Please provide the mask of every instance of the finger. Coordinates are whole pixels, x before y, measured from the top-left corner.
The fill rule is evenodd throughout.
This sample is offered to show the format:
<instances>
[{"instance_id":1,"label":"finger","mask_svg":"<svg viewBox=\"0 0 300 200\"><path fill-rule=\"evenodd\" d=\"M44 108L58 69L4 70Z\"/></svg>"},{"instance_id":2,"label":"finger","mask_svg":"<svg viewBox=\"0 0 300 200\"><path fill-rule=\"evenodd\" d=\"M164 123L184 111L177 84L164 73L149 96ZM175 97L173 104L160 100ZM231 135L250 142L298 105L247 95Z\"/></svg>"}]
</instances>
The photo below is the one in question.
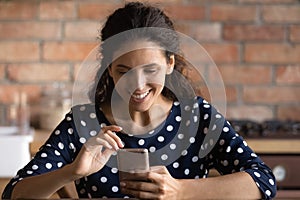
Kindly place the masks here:
<instances>
[{"instance_id":1,"label":"finger","mask_svg":"<svg viewBox=\"0 0 300 200\"><path fill-rule=\"evenodd\" d=\"M108 149L113 149L113 147L109 142L104 139L98 137L97 136L96 141L98 145L102 145L104 147Z\"/></svg>"},{"instance_id":2,"label":"finger","mask_svg":"<svg viewBox=\"0 0 300 200\"><path fill-rule=\"evenodd\" d=\"M109 130L105 133L109 134L109 136L115 140L118 146L118 147L123 148L124 146L122 140L113 132Z\"/></svg>"},{"instance_id":3,"label":"finger","mask_svg":"<svg viewBox=\"0 0 300 200\"><path fill-rule=\"evenodd\" d=\"M115 125L108 125L110 126L105 126L101 128L101 130L103 133L108 131L109 130L116 132L120 132L122 129L122 127Z\"/></svg>"},{"instance_id":4,"label":"finger","mask_svg":"<svg viewBox=\"0 0 300 200\"><path fill-rule=\"evenodd\" d=\"M166 167L164 166L152 166L151 168L150 166L150 171L153 172L160 174L164 174L169 173Z\"/></svg>"},{"instance_id":5,"label":"finger","mask_svg":"<svg viewBox=\"0 0 300 200\"><path fill-rule=\"evenodd\" d=\"M104 133L101 138L99 136L100 139L104 138L102 139L106 140L116 151L119 150L119 147L117 143L110 135L111 134L105 133Z\"/></svg>"},{"instance_id":6,"label":"finger","mask_svg":"<svg viewBox=\"0 0 300 200\"><path fill-rule=\"evenodd\" d=\"M138 181L131 181L125 180L127 181L123 181L120 183L121 187L122 189L122 187L127 189L136 190L144 191L148 192L157 193L159 192L159 188L158 185L150 182Z\"/></svg>"},{"instance_id":7,"label":"finger","mask_svg":"<svg viewBox=\"0 0 300 200\"><path fill-rule=\"evenodd\" d=\"M121 188L122 193L129 195L131 195L139 199L161 199L159 198L160 194L158 193L154 193L146 191L137 190L133 189Z\"/></svg>"}]
</instances>

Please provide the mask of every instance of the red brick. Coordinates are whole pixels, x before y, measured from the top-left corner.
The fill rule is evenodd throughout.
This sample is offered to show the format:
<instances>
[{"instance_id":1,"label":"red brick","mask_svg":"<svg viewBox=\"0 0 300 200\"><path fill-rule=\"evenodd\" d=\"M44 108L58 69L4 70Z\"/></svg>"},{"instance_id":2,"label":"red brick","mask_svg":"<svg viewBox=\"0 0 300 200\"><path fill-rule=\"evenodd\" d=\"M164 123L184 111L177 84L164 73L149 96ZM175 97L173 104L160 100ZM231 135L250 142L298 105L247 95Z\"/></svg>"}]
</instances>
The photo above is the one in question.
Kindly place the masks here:
<instances>
[{"instance_id":1,"label":"red brick","mask_svg":"<svg viewBox=\"0 0 300 200\"><path fill-rule=\"evenodd\" d=\"M1 23L0 24L0 38L3 39L59 39L61 36L61 26L59 23L47 22L3 22Z\"/></svg>"},{"instance_id":2,"label":"red brick","mask_svg":"<svg viewBox=\"0 0 300 200\"><path fill-rule=\"evenodd\" d=\"M263 19L265 22L290 23L295 23L300 22L300 5L298 4L294 5L287 5L289 6L280 5L264 6L262 10L262 15Z\"/></svg>"},{"instance_id":3,"label":"red brick","mask_svg":"<svg viewBox=\"0 0 300 200\"><path fill-rule=\"evenodd\" d=\"M39 58L39 44L36 42L23 42L17 41L15 42L0 42L0 61L3 62L11 62L30 61L37 61Z\"/></svg>"},{"instance_id":4,"label":"red brick","mask_svg":"<svg viewBox=\"0 0 300 200\"><path fill-rule=\"evenodd\" d=\"M238 62L239 60L239 58L238 45L234 44L203 44L204 49L206 50L211 57L212 59L215 63L219 63Z\"/></svg>"},{"instance_id":5,"label":"red brick","mask_svg":"<svg viewBox=\"0 0 300 200\"><path fill-rule=\"evenodd\" d=\"M180 22L176 24L176 30L198 41L211 41L218 40L218 42L221 38L221 24L217 23L210 23L208 24L206 23L190 22L185 21L181 23Z\"/></svg>"},{"instance_id":6,"label":"red brick","mask_svg":"<svg viewBox=\"0 0 300 200\"><path fill-rule=\"evenodd\" d=\"M18 82L31 82L33 83L47 81L66 81L70 80L70 68L68 64L49 64L41 63L39 64L29 64L9 65L8 68L8 77L12 80Z\"/></svg>"},{"instance_id":7,"label":"red brick","mask_svg":"<svg viewBox=\"0 0 300 200\"><path fill-rule=\"evenodd\" d=\"M38 9L38 7L36 3L35 4L36 1L25 2L19 1L0 1L0 19L5 19L9 20L16 19L20 19L24 20L33 19L37 17Z\"/></svg>"},{"instance_id":8,"label":"red brick","mask_svg":"<svg viewBox=\"0 0 300 200\"><path fill-rule=\"evenodd\" d=\"M252 40L264 40L268 41L273 40L283 40L284 38L284 27L282 26L260 25L224 25L224 39L227 40L243 40L247 41Z\"/></svg>"},{"instance_id":9,"label":"red brick","mask_svg":"<svg viewBox=\"0 0 300 200\"><path fill-rule=\"evenodd\" d=\"M272 71L271 66L264 66L254 65L248 66L228 65L218 65L222 77L225 84L236 85L234 84L240 85L245 85L243 84L252 85L271 83L272 79ZM210 77L213 82L216 78L214 74L215 73L210 73Z\"/></svg>"},{"instance_id":10,"label":"red brick","mask_svg":"<svg viewBox=\"0 0 300 200\"><path fill-rule=\"evenodd\" d=\"M294 25L296 26L291 26L290 29L290 34L289 39L294 42L300 42L300 26L298 26Z\"/></svg>"},{"instance_id":11,"label":"red brick","mask_svg":"<svg viewBox=\"0 0 300 200\"><path fill-rule=\"evenodd\" d=\"M5 71L6 65L2 64L0 64L0 81L4 79L5 77Z\"/></svg>"},{"instance_id":12,"label":"red brick","mask_svg":"<svg viewBox=\"0 0 300 200\"><path fill-rule=\"evenodd\" d=\"M283 103L290 103L294 102L296 103L300 101L300 87L296 87L274 86L270 87L266 86L261 86L251 87L246 86L245 88L244 86L244 91L243 98L245 102L258 103L274 104Z\"/></svg>"},{"instance_id":13,"label":"red brick","mask_svg":"<svg viewBox=\"0 0 300 200\"><path fill-rule=\"evenodd\" d=\"M276 82L279 84L300 84L300 65L296 66L281 66L277 68L276 73Z\"/></svg>"},{"instance_id":14,"label":"red brick","mask_svg":"<svg viewBox=\"0 0 300 200\"><path fill-rule=\"evenodd\" d=\"M102 25L100 23L96 22L89 21L87 22L67 22L65 25L65 35L64 35L66 39L85 40L95 41L98 35L99 35L98 31Z\"/></svg>"},{"instance_id":15,"label":"red brick","mask_svg":"<svg viewBox=\"0 0 300 200\"><path fill-rule=\"evenodd\" d=\"M52 1L41 1L40 4L40 18L43 19L73 19L76 17L75 2L76 1L59 1L56 0Z\"/></svg>"},{"instance_id":16,"label":"red brick","mask_svg":"<svg viewBox=\"0 0 300 200\"><path fill-rule=\"evenodd\" d=\"M121 4L100 3L91 3L79 2L78 15L79 18L88 19L93 19L98 20L105 19L109 16L108 15L112 14L115 10L116 9L122 6Z\"/></svg>"},{"instance_id":17,"label":"red brick","mask_svg":"<svg viewBox=\"0 0 300 200\"><path fill-rule=\"evenodd\" d=\"M271 4L279 3L281 4L285 4L298 3L298 0L239 0L240 3L256 3Z\"/></svg>"},{"instance_id":18,"label":"red brick","mask_svg":"<svg viewBox=\"0 0 300 200\"><path fill-rule=\"evenodd\" d=\"M7 85L1 84L0 87L0 103L13 103L14 101L14 95L19 92L25 92L28 96L28 101L31 102L37 102L40 97L41 93L41 89L39 85L24 85L26 84L19 85L13 84Z\"/></svg>"},{"instance_id":19,"label":"red brick","mask_svg":"<svg viewBox=\"0 0 300 200\"><path fill-rule=\"evenodd\" d=\"M251 120L259 122L266 120L275 118L272 110L269 106L249 105L240 105L242 106L236 105L229 105L227 108L227 113L226 115L227 119L244 119Z\"/></svg>"},{"instance_id":20,"label":"red brick","mask_svg":"<svg viewBox=\"0 0 300 200\"><path fill-rule=\"evenodd\" d=\"M283 120L296 120L300 121L300 114L299 116L300 110L300 106L298 105L282 105L278 106L277 114L276 118Z\"/></svg>"},{"instance_id":21,"label":"red brick","mask_svg":"<svg viewBox=\"0 0 300 200\"><path fill-rule=\"evenodd\" d=\"M96 46L97 49L97 45L96 43L88 42L46 42L43 47L43 57L45 60L58 61L83 61Z\"/></svg>"},{"instance_id":22,"label":"red brick","mask_svg":"<svg viewBox=\"0 0 300 200\"><path fill-rule=\"evenodd\" d=\"M247 22L254 22L256 18L256 8L255 6L251 6L233 5L225 4L223 5L212 5L211 8L211 20L214 21L228 21Z\"/></svg>"},{"instance_id":23,"label":"red brick","mask_svg":"<svg viewBox=\"0 0 300 200\"><path fill-rule=\"evenodd\" d=\"M175 20L179 19L184 20L204 20L205 18L205 10L204 6L198 5L166 5L168 6L163 6L163 9L169 17Z\"/></svg>"},{"instance_id":24,"label":"red brick","mask_svg":"<svg viewBox=\"0 0 300 200\"><path fill-rule=\"evenodd\" d=\"M276 43L268 44L261 44L257 43L255 44L246 44L245 47L245 61L248 62L272 63L276 64L287 63L299 63L300 61L300 45L277 44Z\"/></svg>"}]
</instances>

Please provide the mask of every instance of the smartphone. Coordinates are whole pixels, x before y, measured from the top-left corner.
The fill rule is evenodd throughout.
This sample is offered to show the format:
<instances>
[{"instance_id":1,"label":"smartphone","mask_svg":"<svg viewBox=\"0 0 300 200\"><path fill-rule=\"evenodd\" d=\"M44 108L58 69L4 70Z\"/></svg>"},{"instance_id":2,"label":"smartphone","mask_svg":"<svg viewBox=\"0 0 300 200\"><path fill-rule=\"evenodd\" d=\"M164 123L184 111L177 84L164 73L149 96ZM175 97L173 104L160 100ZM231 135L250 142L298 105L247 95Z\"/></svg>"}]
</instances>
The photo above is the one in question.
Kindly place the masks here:
<instances>
[{"instance_id":1,"label":"smartphone","mask_svg":"<svg viewBox=\"0 0 300 200\"><path fill-rule=\"evenodd\" d=\"M120 149L117 154L118 167L119 171L119 176L120 180L128 179L132 177L131 172L144 172L149 170L149 156L148 151L147 149L139 148L127 148L123 149Z\"/></svg>"}]
</instances>

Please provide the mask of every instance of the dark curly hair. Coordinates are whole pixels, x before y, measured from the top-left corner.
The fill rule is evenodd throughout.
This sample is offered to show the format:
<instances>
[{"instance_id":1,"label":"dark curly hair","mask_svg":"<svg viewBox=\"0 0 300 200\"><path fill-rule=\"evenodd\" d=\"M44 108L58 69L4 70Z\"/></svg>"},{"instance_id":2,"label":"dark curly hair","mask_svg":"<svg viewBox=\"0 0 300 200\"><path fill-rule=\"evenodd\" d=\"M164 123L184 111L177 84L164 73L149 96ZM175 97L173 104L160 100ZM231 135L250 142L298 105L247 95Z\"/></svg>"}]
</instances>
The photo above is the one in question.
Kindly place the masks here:
<instances>
[{"instance_id":1,"label":"dark curly hair","mask_svg":"<svg viewBox=\"0 0 300 200\"><path fill-rule=\"evenodd\" d=\"M175 31L173 23L170 19L161 9L138 2L132 2L125 4L124 8L120 8L110 15L105 23L100 35L101 43L100 53L102 58L101 61L101 66L96 75L94 84L89 93L90 100L95 103L96 108L100 108L101 103L109 102L114 88L114 83L108 72L108 67L111 63L113 53L122 45L111 45L107 40L118 34L134 29L135 31L124 38L120 42L132 41L135 39L145 39L155 43L165 50L165 54L168 62L171 55L175 55L175 64L174 69L180 72L186 64L180 52L178 35ZM181 79L175 75L169 76L166 77L166 83L172 83L172 88L165 86L161 94L171 100L176 100L177 98L171 90L175 89L177 90L184 85L177 80ZM141 29L149 27L151 29Z\"/></svg>"}]
</instances>

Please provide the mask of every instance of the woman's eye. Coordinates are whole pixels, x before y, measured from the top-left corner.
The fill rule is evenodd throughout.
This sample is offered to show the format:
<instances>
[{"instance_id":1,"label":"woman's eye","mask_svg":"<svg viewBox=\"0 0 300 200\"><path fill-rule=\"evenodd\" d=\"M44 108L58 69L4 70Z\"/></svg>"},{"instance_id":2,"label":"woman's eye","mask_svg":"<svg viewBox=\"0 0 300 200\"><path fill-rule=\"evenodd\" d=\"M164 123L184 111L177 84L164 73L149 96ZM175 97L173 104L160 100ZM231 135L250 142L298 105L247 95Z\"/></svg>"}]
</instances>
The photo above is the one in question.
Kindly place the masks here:
<instances>
[{"instance_id":1,"label":"woman's eye","mask_svg":"<svg viewBox=\"0 0 300 200\"><path fill-rule=\"evenodd\" d=\"M154 69L147 69L143 71L146 73L154 73L158 70Z\"/></svg>"}]
</instances>

